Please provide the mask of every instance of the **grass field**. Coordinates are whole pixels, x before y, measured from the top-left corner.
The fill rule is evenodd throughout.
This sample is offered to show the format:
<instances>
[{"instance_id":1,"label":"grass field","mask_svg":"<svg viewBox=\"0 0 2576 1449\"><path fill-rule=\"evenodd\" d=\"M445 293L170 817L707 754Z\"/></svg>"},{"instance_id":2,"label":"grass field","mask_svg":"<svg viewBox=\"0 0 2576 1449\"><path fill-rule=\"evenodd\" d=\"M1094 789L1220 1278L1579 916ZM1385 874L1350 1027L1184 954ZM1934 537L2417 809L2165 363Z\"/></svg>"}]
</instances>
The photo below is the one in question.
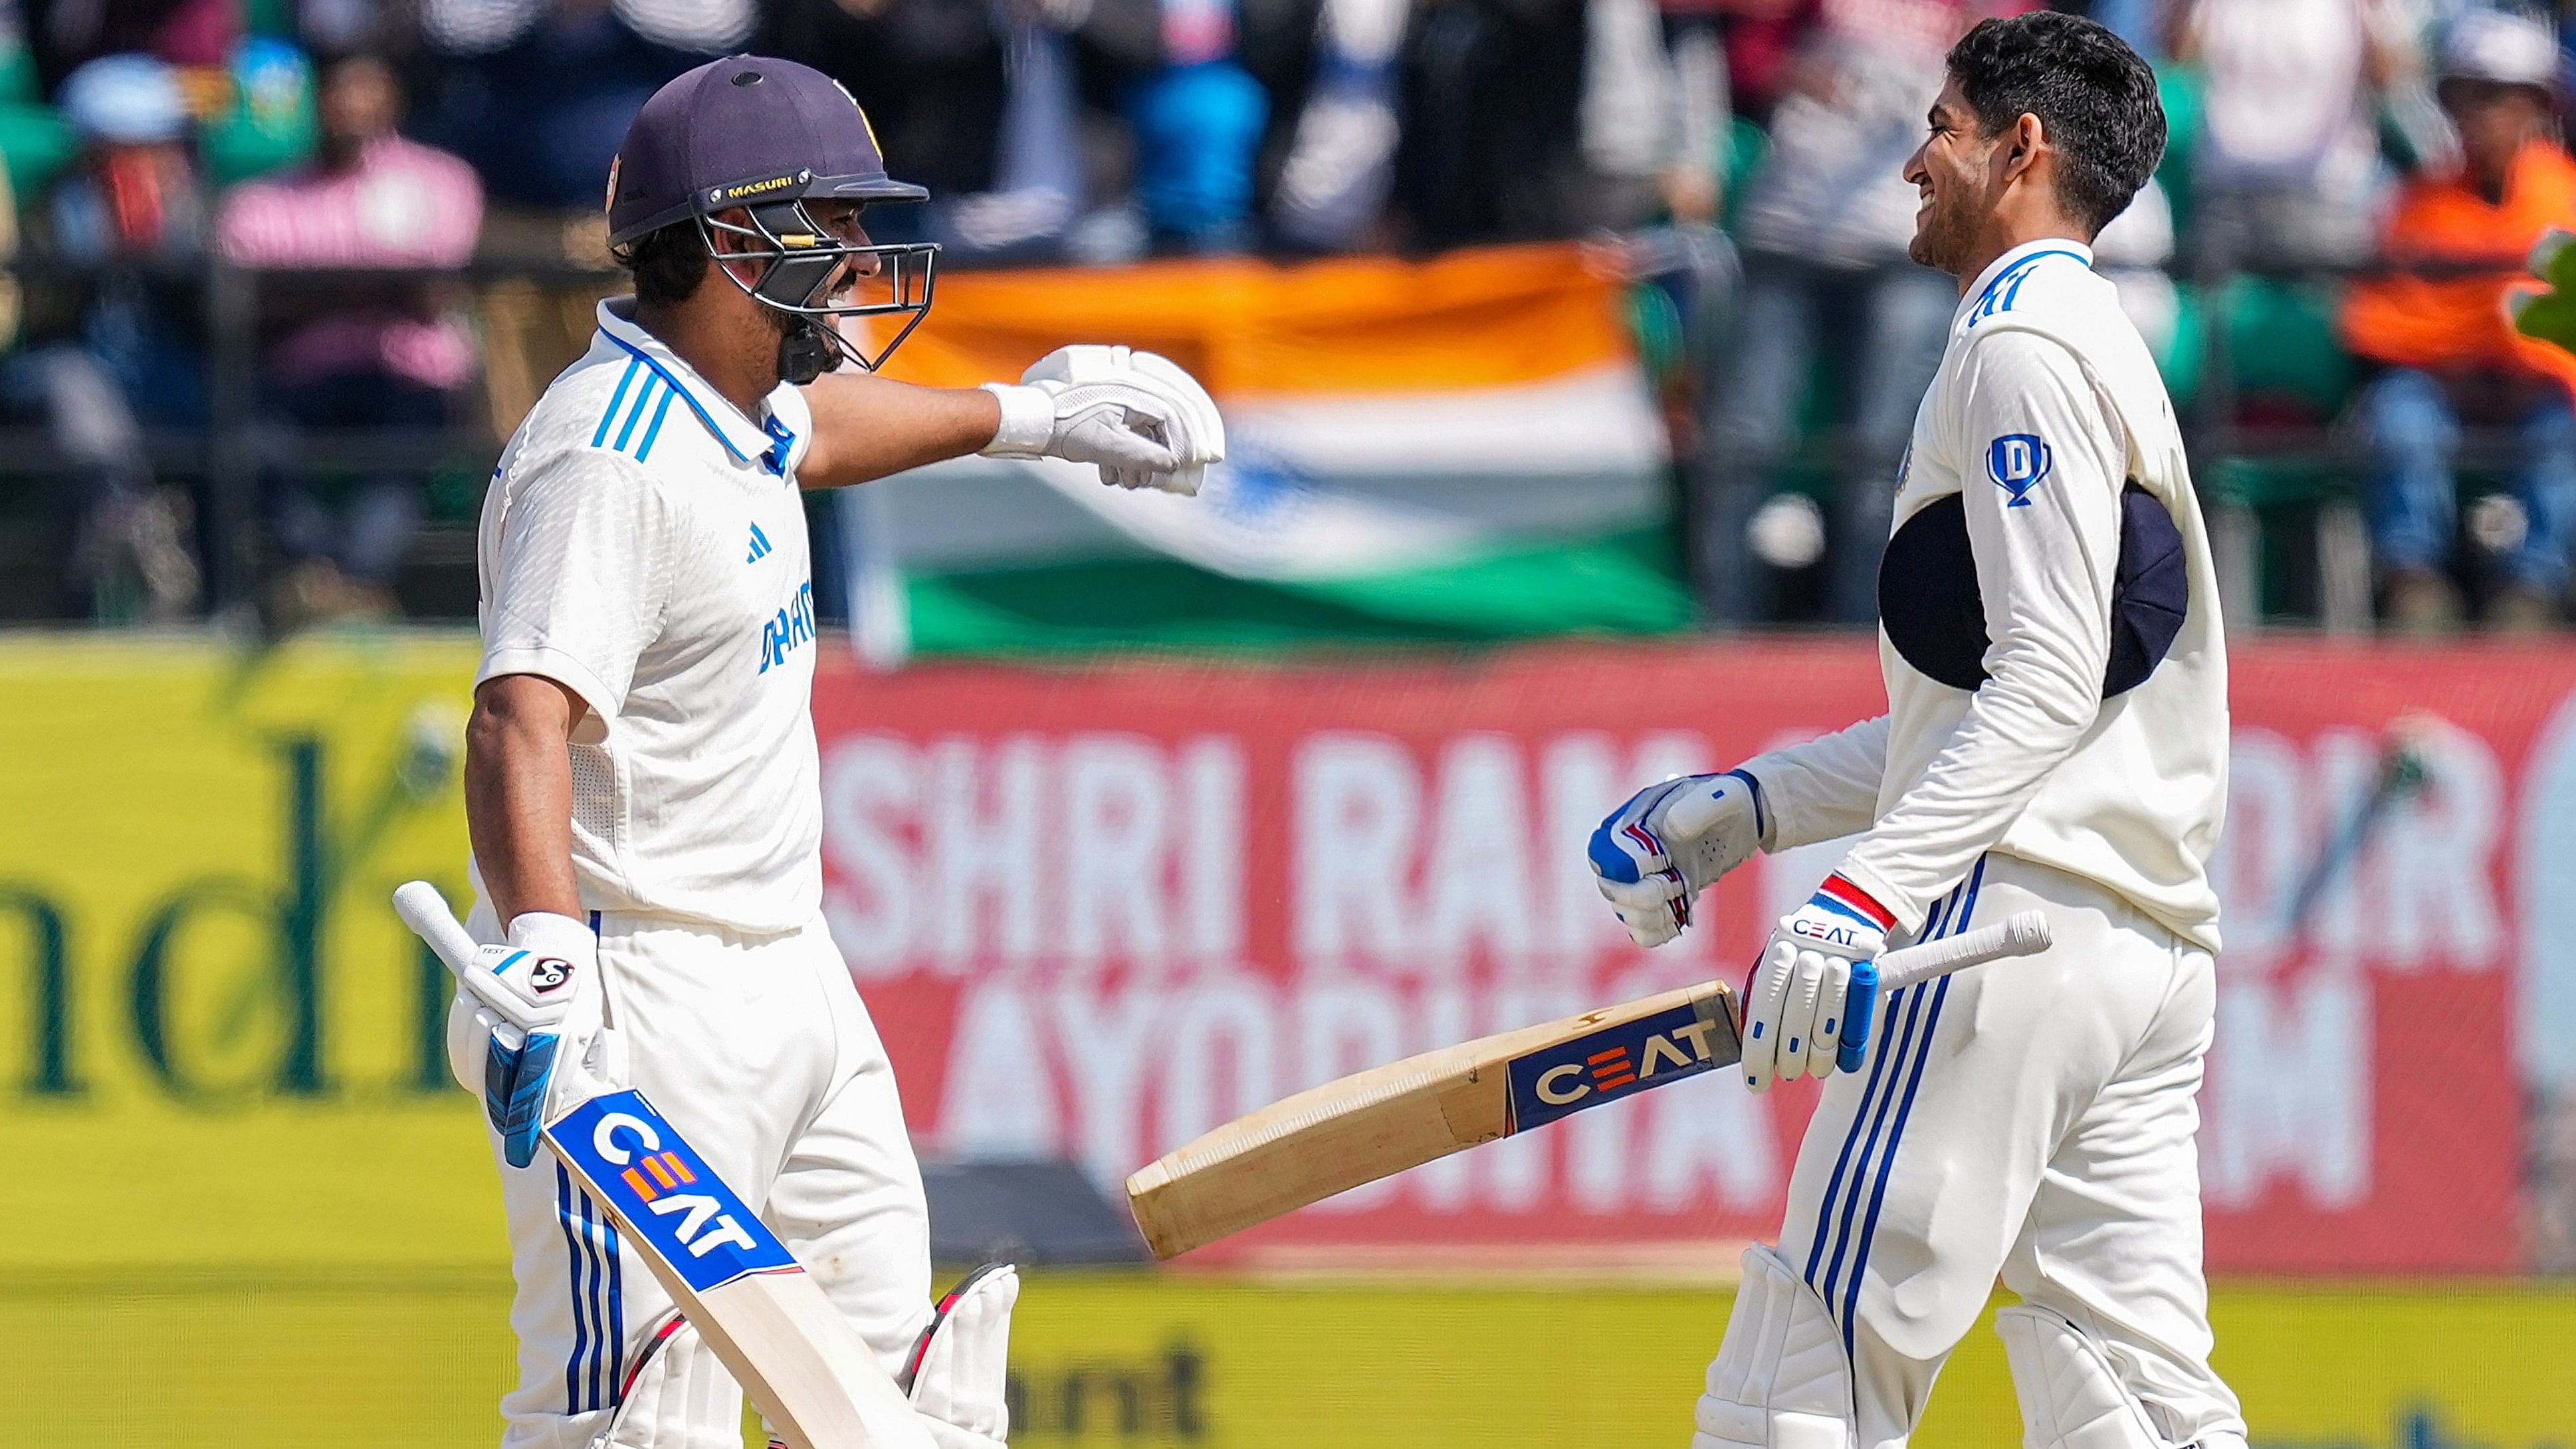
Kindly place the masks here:
<instances>
[{"instance_id":1,"label":"grass field","mask_svg":"<svg viewBox=\"0 0 2576 1449\"><path fill-rule=\"evenodd\" d=\"M1701 1368L1725 1319L1725 1291L1622 1284L1258 1283L1191 1275L1033 1274L1013 1345L1022 1416L1012 1441L1033 1446L1290 1446L1682 1445ZM198 1276L174 1283L106 1272L22 1279L0 1290L0 1444L22 1449L457 1449L496 1442L492 1404L509 1377L505 1281L478 1267L449 1273ZM2245 1397L2257 1445L2407 1449L2562 1449L2576 1440L2576 1292L2518 1287L2234 1287L2216 1301L2222 1364ZM1981 1329L1953 1357L1917 1443L1932 1449L2011 1445L2020 1436L1999 1344Z\"/></svg>"}]
</instances>

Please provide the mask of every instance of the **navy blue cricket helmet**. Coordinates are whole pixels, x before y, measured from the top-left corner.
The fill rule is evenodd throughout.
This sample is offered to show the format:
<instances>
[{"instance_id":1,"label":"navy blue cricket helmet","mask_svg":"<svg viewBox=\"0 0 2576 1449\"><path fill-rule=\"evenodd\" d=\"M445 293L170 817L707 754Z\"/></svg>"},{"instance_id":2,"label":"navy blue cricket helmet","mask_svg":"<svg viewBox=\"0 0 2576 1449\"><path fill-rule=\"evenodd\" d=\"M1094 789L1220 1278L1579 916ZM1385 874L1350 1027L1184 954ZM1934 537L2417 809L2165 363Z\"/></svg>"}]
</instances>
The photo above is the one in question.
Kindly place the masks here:
<instances>
[{"instance_id":1,"label":"navy blue cricket helmet","mask_svg":"<svg viewBox=\"0 0 2576 1449\"><path fill-rule=\"evenodd\" d=\"M801 319L782 347L782 373L790 382L807 382L839 357L874 371L908 337L932 304L936 244L874 244L853 227L840 233L816 220L809 202L919 202L927 190L889 177L875 136L861 108L839 83L809 66L781 59L744 55L707 62L666 83L639 109L611 166L606 202L612 249L622 249L665 226L694 221L712 253L725 235L724 259L766 263L749 283L725 266L716 268L754 299ZM835 324L837 318L893 314L908 318L896 335L871 356L857 349ZM872 260L875 269L860 299L857 286ZM732 211L748 222L721 218Z\"/></svg>"}]
</instances>

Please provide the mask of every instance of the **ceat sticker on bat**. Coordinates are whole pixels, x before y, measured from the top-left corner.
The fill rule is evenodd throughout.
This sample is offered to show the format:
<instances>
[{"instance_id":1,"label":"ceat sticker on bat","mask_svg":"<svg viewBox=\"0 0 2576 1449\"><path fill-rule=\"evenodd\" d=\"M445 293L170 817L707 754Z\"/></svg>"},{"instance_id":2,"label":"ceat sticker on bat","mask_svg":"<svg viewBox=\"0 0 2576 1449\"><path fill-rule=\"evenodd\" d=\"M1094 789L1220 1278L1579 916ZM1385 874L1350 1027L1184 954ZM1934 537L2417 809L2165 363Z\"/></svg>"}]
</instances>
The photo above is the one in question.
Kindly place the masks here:
<instances>
[{"instance_id":1,"label":"ceat sticker on bat","mask_svg":"<svg viewBox=\"0 0 2576 1449\"><path fill-rule=\"evenodd\" d=\"M1510 1132L1525 1131L1643 1086L1708 1070L1718 1065L1710 1035L1712 1024L1687 1004L1614 1025L1514 1058L1507 1065Z\"/></svg>"},{"instance_id":2,"label":"ceat sticker on bat","mask_svg":"<svg viewBox=\"0 0 2576 1449\"><path fill-rule=\"evenodd\" d=\"M547 1128L547 1138L572 1171L700 1294L753 1273L796 1271L800 1268L791 1253L639 1092L628 1090L598 1096L565 1113Z\"/></svg>"}]
</instances>

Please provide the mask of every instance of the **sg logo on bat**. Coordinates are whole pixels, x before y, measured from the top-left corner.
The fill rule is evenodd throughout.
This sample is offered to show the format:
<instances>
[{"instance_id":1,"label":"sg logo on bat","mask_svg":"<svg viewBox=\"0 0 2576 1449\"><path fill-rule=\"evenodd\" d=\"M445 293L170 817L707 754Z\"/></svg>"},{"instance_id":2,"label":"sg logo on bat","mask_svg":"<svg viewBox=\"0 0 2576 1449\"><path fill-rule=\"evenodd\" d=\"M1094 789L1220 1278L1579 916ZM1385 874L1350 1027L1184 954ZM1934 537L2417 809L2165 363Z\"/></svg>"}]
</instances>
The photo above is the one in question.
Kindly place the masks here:
<instances>
[{"instance_id":1,"label":"sg logo on bat","mask_svg":"<svg viewBox=\"0 0 2576 1449\"><path fill-rule=\"evenodd\" d=\"M1625 1093L1703 1072L1719 1065L1710 1035L1714 1025L1688 1004L1594 1031L1508 1061L1509 1133L1529 1130Z\"/></svg>"},{"instance_id":2,"label":"sg logo on bat","mask_svg":"<svg viewBox=\"0 0 2576 1449\"><path fill-rule=\"evenodd\" d=\"M787 1249L640 1093L630 1090L597 1096L568 1112L547 1128L547 1137L577 1175L701 1294L751 1273L796 1270L799 1265Z\"/></svg>"}]
</instances>

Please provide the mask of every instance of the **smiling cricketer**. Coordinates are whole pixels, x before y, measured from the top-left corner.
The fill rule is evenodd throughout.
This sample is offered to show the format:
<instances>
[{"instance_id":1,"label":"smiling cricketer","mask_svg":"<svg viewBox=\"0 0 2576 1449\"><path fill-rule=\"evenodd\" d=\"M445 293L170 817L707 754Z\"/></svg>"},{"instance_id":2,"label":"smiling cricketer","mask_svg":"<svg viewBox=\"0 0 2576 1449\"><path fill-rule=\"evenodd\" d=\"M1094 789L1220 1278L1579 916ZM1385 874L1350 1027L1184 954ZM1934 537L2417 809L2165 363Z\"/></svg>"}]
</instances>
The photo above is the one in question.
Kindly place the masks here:
<instances>
[{"instance_id":1,"label":"smiling cricketer","mask_svg":"<svg viewBox=\"0 0 2576 1449\"><path fill-rule=\"evenodd\" d=\"M2149 179L2167 133L2152 71L2107 29L2041 11L1980 23L1951 52L1927 138L1905 170L1922 197L1912 257L1961 280L1944 361L1917 417L1879 582L1886 714L1725 771L1652 786L1607 820L1590 849L1602 888L1639 944L1660 945L1688 923L1695 894L1754 853L1853 837L1837 871L1773 932L1747 988L1744 1075L1751 1090L1812 1075L1826 1078L1797 1160L1778 1244L1756 1245L1697 1410L1694 1449L1883 1449L1908 1441L1946 1356L1981 1315L1997 1278L2020 1300L1997 1314L2032 1449L2244 1449L2238 1400L2211 1368L2196 1153L2196 1095L2213 1030L2218 904L2207 874L2226 795L2226 664L2211 555L2175 415L2152 359L2088 246ZM2032 908L2049 918L2053 948L1899 991L1881 1003L1866 1062L1841 1074L1834 1059L1850 968L1897 939L1940 938Z\"/></svg>"}]
</instances>

